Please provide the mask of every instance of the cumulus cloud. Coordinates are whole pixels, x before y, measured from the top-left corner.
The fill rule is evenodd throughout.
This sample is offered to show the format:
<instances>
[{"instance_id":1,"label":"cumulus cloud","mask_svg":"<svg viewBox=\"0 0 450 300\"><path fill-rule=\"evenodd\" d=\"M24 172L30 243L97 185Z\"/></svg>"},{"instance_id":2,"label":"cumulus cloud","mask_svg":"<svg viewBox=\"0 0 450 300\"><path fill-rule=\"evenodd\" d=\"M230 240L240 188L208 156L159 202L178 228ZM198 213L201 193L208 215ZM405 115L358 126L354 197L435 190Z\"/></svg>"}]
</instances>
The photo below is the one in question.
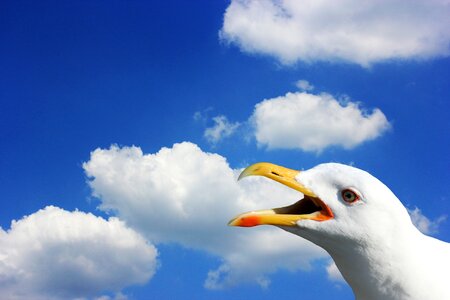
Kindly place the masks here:
<instances>
[{"instance_id":1,"label":"cumulus cloud","mask_svg":"<svg viewBox=\"0 0 450 300\"><path fill-rule=\"evenodd\" d=\"M279 269L304 270L311 268L311 260L326 257L326 252L306 241L275 228L263 227L252 230L230 227L226 225L230 218L242 212L256 209L281 206L295 202L300 196L297 192L264 178L249 178L238 183L236 179L241 170L231 169L223 156L204 152L195 144L184 142L169 148L162 148L159 152L145 155L139 147L121 147L113 146L108 149L97 149L91 153L90 160L83 165L94 195L100 199L100 210L114 213L154 243L177 243L185 247L203 250L221 259L222 263L206 275L205 288L216 289L252 281L264 286L269 284L268 274Z\"/></svg>"},{"instance_id":2,"label":"cumulus cloud","mask_svg":"<svg viewBox=\"0 0 450 300\"><path fill-rule=\"evenodd\" d=\"M447 217L444 215L439 217L434 220L430 220L430 219L423 215L420 209L416 207L416 208L412 209L408 209L411 219L413 223L422 233L431 235L434 234L438 233L438 230L441 223L445 221Z\"/></svg>"},{"instance_id":3,"label":"cumulus cloud","mask_svg":"<svg viewBox=\"0 0 450 300\"><path fill-rule=\"evenodd\" d=\"M328 277L329 280L341 283L345 283L346 282L336 265L333 260L330 260L326 268L327 273Z\"/></svg>"},{"instance_id":4,"label":"cumulus cloud","mask_svg":"<svg viewBox=\"0 0 450 300\"><path fill-rule=\"evenodd\" d=\"M78 211L70 212L53 206L49 206L18 221L13 221L9 230L5 231L0 228L0 299L69 299L89 297L94 297L106 291L116 292L120 297L115 297L125 299L120 290L129 285L146 283L155 272L157 251L153 246L148 244L143 237L116 218L102 219L91 214Z\"/></svg>"},{"instance_id":5,"label":"cumulus cloud","mask_svg":"<svg viewBox=\"0 0 450 300\"><path fill-rule=\"evenodd\" d=\"M232 0L224 15L224 20L220 35L221 39L239 46L243 51L251 53L260 53L273 56L286 65L301 61L309 62L322 61L344 61L367 66L374 63L390 59L419 59L449 55L450 49L450 3L446 0L374 0L361 2L356 0L335 1L297 0Z\"/></svg>"},{"instance_id":6,"label":"cumulus cloud","mask_svg":"<svg viewBox=\"0 0 450 300\"><path fill-rule=\"evenodd\" d=\"M204 136L209 142L214 144L217 143L224 138L231 136L236 130L240 125L238 122L234 123L230 122L226 116L220 115L213 118L214 126L206 128L205 133L204 131Z\"/></svg>"},{"instance_id":7,"label":"cumulus cloud","mask_svg":"<svg viewBox=\"0 0 450 300\"><path fill-rule=\"evenodd\" d=\"M288 93L284 96L265 100L257 104L251 119L255 129L255 136L258 144L266 146L270 149L276 148L295 149L301 149L305 151L320 151L329 146L339 146L346 149L350 149L366 141L375 139L387 130L391 126L380 109L375 109L370 113L361 109L358 103L352 102L347 99L341 101L326 93L317 95L301 92L296 93Z\"/></svg>"},{"instance_id":8,"label":"cumulus cloud","mask_svg":"<svg viewBox=\"0 0 450 300\"><path fill-rule=\"evenodd\" d=\"M311 84L306 80L298 80L296 83L296 85L300 90L305 91L310 91L314 90L314 86Z\"/></svg>"}]
</instances>

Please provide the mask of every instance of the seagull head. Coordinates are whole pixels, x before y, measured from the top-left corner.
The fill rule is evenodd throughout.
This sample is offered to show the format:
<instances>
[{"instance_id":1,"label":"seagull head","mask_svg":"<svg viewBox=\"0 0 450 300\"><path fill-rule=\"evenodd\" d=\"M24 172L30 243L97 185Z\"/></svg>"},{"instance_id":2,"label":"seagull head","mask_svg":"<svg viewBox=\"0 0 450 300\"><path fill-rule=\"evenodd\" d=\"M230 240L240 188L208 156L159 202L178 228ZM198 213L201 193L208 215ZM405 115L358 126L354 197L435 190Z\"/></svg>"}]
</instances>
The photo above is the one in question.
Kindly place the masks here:
<instances>
[{"instance_id":1,"label":"seagull head","mask_svg":"<svg viewBox=\"0 0 450 300\"><path fill-rule=\"evenodd\" d=\"M390 232L401 231L402 227L412 225L407 211L394 194L380 181L365 171L350 166L334 163L322 164L305 171L299 171L268 163L257 163L246 168L241 174L239 179L255 175L267 177L298 191L303 194L303 198L289 206L248 212L240 215L230 221L229 225L235 226L250 227L260 225L274 225L307 239L327 250L340 248L343 240L361 246L369 242L375 242L380 239L386 241L385 233Z\"/></svg>"},{"instance_id":2,"label":"seagull head","mask_svg":"<svg viewBox=\"0 0 450 300\"><path fill-rule=\"evenodd\" d=\"M305 171L294 170L268 163L257 163L245 169L240 175L240 179L253 175L264 176L299 191L304 197L290 206L246 212L229 221L229 225L247 227L262 225L274 225L306 239L325 249L331 256L345 279L351 286L357 299L450 299L448 283L450 265L449 244L421 234L413 225L406 209L388 187L367 172L353 167L334 163L322 164Z\"/></svg>"}]
</instances>

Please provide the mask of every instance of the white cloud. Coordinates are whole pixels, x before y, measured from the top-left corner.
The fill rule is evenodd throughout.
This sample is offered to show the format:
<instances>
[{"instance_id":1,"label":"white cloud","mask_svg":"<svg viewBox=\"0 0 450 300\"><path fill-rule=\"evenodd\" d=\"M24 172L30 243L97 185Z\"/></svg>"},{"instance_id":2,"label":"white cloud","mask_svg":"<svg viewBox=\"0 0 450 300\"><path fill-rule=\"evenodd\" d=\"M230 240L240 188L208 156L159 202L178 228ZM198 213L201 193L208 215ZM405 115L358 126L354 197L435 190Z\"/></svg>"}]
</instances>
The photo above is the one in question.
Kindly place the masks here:
<instances>
[{"instance_id":1,"label":"white cloud","mask_svg":"<svg viewBox=\"0 0 450 300\"><path fill-rule=\"evenodd\" d=\"M261 227L251 230L226 226L227 222L236 215L244 211L268 207L275 207L293 203L300 197L297 192L264 178L249 178L241 182L236 181L239 171L230 168L224 157L216 154L205 153L194 144L186 142L167 148L163 148L155 154L143 154L139 147L113 147L109 149L98 149L92 152L90 160L83 165L94 195L101 200L100 209L114 212L128 224L142 233L151 241L157 243L169 243L174 242L185 247L197 249L213 254L220 258L222 264L208 274L204 284L206 288L216 289L251 281L266 287L270 281L266 275L279 269L304 270L311 268L310 261L327 256L325 252L305 240L291 235L278 229L269 227Z\"/></svg>"},{"instance_id":2,"label":"white cloud","mask_svg":"<svg viewBox=\"0 0 450 300\"><path fill-rule=\"evenodd\" d=\"M302 0L233 0L225 12L223 26L220 32L221 39L237 45L245 52L267 54L275 57L286 65L301 61L309 62L320 61L345 61L367 66L373 63L391 59L419 59L450 55L450 3L446 0L374 0L361 2L356 0L332 1Z\"/></svg>"},{"instance_id":3,"label":"white cloud","mask_svg":"<svg viewBox=\"0 0 450 300\"><path fill-rule=\"evenodd\" d=\"M334 281L341 283L345 283L346 282L336 265L333 260L330 260L326 268L327 273L328 277L329 280Z\"/></svg>"},{"instance_id":4,"label":"white cloud","mask_svg":"<svg viewBox=\"0 0 450 300\"><path fill-rule=\"evenodd\" d=\"M0 299L69 299L87 297L94 297L106 291L116 292L122 296L116 299L125 298L119 291L124 287L134 284L142 284L148 281L155 272L157 252L155 248L147 243L144 238L116 218L104 219L91 214L78 211L69 212L51 205L18 221L13 221L10 229L6 231L0 228Z\"/></svg>"},{"instance_id":5,"label":"white cloud","mask_svg":"<svg viewBox=\"0 0 450 300\"><path fill-rule=\"evenodd\" d=\"M434 220L433 221L424 216L419 208L416 207L415 209L408 209L411 219L413 223L421 232L425 234L429 234L429 235L438 233L439 225L446 220L447 216L441 216Z\"/></svg>"},{"instance_id":6,"label":"white cloud","mask_svg":"<svg viewBox=\"0 0 450 300\"><path fill-rule=\"evenodd\" d=\"M296 85L300 90L305 91L310 91L314 90L314 86L311 84L306 80L298 80L296 83Z\"/></svg>"},{"instance_id":7,"label":"white cloud","mask_svg":"<svg viewBox=\"0 0 450 300\"><path fill-rule=\"evenodd\" d=\"M125 295L119 292L112 297L107 295L103 295L99 297L94 298L94 300L128 300L128 297ZM79 299L82 300L84 299Z\"/></svg>"},{"instance_id":8,"label":"white cloud","mask_svg":"<svg viewBox=\"0 0 450 300\"><path fill-rule=\"evenodd\" d=\"M230 122L227 118L226 116L220 115L213 118L214 124L214 126L206 128L205 132L204 133L205 138L210 142L214 144L218 142L224 138L231 136L236 130L240 125L238 122L234 123Z\"/></svg>"},{"instance_id":9,"label":"white cloud","mask_svg":"<svg viewBox=\"0 0 450 300\"><path fill-rule=\"evenodd\" d=\"M269 148L301 149L305 151L320 151L329 146L340 146L346 149L350 149L366 141L375 139L391 127L385 116L379 109L375 109L370 113L363 111L357 103L349 101L339 101L328 94L315 95L307 93L288 93L284 96L265 100L257 104L251 119L255 127L255 135L258 143Z\"/></svg>"},{"instance_id":10,"label":"white cloud","mask_svg":"<svg viewBox=\"0 0 450 300\"><path fill-rule=\"evenodd\" d=\"M211 107L209 107L205 109L200 111L196 111L193 115L194 122L195 121L200 122L206 124L207 120L208 122L209 116L208 118L209 114L213 111L213 108Z\"/></svg>"}]
</instances>

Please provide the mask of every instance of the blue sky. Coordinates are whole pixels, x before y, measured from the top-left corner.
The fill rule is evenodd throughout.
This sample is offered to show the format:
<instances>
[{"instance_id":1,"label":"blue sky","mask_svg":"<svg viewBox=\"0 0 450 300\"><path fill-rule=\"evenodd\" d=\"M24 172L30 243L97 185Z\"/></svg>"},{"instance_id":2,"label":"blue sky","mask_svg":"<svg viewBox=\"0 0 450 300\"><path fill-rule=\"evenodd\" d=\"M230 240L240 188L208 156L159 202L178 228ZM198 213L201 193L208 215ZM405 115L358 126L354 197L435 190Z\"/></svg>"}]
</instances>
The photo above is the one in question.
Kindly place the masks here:
<instances>
[{"instance_id":1,"label":"blue sky","mask_svg":"<svg viewBox=\"0 0 450 300\"><path fill-rule=\"evenodd\" d=\"M278 229L228 228L225 223L243 208L263 208L283 201L294 202L296 195L267 181L234 182L239 169L257 161L268 161L299 169L307 169L324 162L339 162L365 169L387 184L410 210L425 232L449 242L450 232L445 216L450 212L449 140L450 55L449 4L438 2L370 1L358 11L333 5L314 7L305 2L281 1L276 5L268 1L221 1L1 1L0 52L0 185L2 205L0 212L1 236L0 295L28 299L64 298L145 299L271 299L281 297L352 299L351 288L328 272L329 258L317 248ZM36 274L50 266L56 275L38 279ZM286 242L287 246L271 250L266 241ZM311 116L320 121L311 128L302 121ZM261 200L252 189L252 185L260 189ZM244 241L245 249L239 249L235 243Z\"/></svg>"}]
</instances>

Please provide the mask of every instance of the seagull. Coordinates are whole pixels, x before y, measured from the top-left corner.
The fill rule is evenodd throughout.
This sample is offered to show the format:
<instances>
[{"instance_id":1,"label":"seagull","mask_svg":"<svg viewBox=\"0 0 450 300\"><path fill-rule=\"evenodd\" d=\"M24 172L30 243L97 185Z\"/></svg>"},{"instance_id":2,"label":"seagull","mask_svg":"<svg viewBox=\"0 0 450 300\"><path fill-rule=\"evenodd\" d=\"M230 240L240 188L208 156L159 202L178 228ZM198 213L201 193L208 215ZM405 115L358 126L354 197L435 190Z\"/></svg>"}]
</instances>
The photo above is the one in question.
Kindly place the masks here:
<instances>
[{"instance_id":1,"label":"seagull","mask_svg":"<svg viewBox=\"0 0 450 300\"><path fill-rule=\"evenodd\" d=\"M249 166L240 174L239 179L253 175L263 176L274 180L298 191L304 195L303 199L289 206L243 213L230 221L229 225L233 226L250 227L260 225L274 225L310 241L326 250L330 255L346 281L351 287L357 300L450 300L450 244L421 233L413 224L407 210L391 190L375 177L364 171L350 166L334 163L321 164L307 171L299 171L264 162ZM422 197L431 197L433 194L426 194L426 189L421 188Z\"/></svg>"}]
</instances>

